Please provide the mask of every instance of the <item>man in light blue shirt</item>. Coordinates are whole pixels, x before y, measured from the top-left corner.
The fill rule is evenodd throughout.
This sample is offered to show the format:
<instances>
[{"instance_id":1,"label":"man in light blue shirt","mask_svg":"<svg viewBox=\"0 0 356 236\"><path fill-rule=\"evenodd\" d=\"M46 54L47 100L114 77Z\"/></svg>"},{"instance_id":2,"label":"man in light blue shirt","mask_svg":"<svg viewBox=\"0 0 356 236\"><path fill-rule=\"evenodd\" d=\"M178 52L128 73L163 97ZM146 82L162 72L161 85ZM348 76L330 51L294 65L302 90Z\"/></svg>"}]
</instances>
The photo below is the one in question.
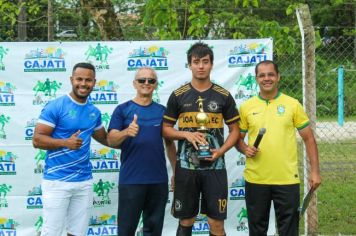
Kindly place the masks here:
<instances>
[{"instance_id":1,"label":"man in light blue shirt","mask_svg":"<svg viewBox=\"0 0 356 236\"><path fill-rule=\"evenodd\" d=\"M92 184L92 166L90 160L90 149L91 137L103 145L107 145L106 138L107 134L101 122L101 114L98 108L88 102L87 99L92 90L95 85L95 70L94 66L88 63L79 63L74 66L70 79L72 86L72 90L69 94L58 98L48 103L42 111L35 129L33 140L33 147L47 150L44 174L42 183L43 197L43 217L42 236L60 236L65 225L66 225L67 235L84 236L86 234L93 197Z\"/></svg>"}]
</instances>

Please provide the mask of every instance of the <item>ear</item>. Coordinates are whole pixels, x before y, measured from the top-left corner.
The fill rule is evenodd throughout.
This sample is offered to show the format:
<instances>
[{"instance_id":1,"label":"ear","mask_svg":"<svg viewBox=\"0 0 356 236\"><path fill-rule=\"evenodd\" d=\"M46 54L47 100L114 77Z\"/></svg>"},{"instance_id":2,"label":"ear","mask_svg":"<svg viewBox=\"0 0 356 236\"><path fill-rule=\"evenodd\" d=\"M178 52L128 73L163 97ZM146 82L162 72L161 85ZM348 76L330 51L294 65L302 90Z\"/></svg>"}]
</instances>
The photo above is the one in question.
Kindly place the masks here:
<instances>
[{"instance_id":1,"label":"ear","mask_svg":"<svg viewBox=\"0 0 356 236\"><path fill-rule=\"evenodd\" d=\"M134 88L136 89L136 84L134 79L132 82Z\"/></svg>"}]
</instances>

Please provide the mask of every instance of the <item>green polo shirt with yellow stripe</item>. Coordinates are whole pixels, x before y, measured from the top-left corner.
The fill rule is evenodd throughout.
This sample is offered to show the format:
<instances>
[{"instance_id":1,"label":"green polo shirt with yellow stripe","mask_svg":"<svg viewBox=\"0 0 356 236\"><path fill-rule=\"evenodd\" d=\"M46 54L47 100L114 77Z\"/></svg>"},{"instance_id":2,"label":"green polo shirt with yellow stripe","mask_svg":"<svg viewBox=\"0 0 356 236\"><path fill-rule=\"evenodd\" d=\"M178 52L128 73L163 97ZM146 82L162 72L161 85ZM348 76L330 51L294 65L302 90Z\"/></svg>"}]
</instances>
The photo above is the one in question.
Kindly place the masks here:
<instances>
[{"instance_id":1,"label":"green polo shirt with yellow stripe","mask_svg":"<svg viewBox=\"0 0 356 236\"><path fill-rule=\"evenodd\" d=\"M297 150L296 129L300 130L309 125L309 119L301 104L295 99L280 92L273 100L265 100L258 95L244 102L240 107L240 132L248 132L248 145L252 147L260 128L265 128L266 132L263 137L259 146L259 151L255 157L251 158L247 158L244 176L247 182L259 184L286 185L299 183Z\"/></svg>"}]
</instances>

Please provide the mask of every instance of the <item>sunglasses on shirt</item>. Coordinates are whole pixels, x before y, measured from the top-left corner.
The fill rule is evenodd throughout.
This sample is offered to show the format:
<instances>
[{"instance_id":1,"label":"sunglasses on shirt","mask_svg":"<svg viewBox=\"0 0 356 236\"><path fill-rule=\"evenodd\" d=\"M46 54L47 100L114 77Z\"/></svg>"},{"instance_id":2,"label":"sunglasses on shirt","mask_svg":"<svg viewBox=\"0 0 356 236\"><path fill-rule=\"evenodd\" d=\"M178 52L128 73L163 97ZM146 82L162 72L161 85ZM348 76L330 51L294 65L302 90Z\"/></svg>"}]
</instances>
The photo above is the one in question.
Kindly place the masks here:
<instances>
[{"instance_id":1,"label":"sunglasses on shirt","mask_svg":"<svg viewBox=\"0 0 356 236\"><path fill-rule=\"evenodd\" d=\"M148 84L155 84L157 80L154 78L139 78L135 80L137 81L137 82L141 84L144 84L147 80Z\"/></svg>"}]
</instances>

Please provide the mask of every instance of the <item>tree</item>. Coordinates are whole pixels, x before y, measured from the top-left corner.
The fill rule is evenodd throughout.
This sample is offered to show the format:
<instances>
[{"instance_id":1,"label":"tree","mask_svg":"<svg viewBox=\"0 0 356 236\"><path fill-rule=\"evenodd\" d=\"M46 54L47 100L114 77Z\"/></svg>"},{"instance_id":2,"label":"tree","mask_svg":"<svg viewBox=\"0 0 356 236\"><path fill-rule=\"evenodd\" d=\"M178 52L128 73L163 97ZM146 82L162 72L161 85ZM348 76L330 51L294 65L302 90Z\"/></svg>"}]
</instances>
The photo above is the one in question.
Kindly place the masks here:
<instances>
[{"instance_id":1,"label":"tree","mask_svg":"<svg viewBox=\"0 0 356 236\"><path fill-rule=\"evenodd\" d=\"M101 40L111 40L109 39L123 40L123 34L120 23L114 9L114 7L111 1L103 0L96 0L90 1L80 0L81 6L88 12L98 28L101 36Z\"/></svg>"}]
</instances>

